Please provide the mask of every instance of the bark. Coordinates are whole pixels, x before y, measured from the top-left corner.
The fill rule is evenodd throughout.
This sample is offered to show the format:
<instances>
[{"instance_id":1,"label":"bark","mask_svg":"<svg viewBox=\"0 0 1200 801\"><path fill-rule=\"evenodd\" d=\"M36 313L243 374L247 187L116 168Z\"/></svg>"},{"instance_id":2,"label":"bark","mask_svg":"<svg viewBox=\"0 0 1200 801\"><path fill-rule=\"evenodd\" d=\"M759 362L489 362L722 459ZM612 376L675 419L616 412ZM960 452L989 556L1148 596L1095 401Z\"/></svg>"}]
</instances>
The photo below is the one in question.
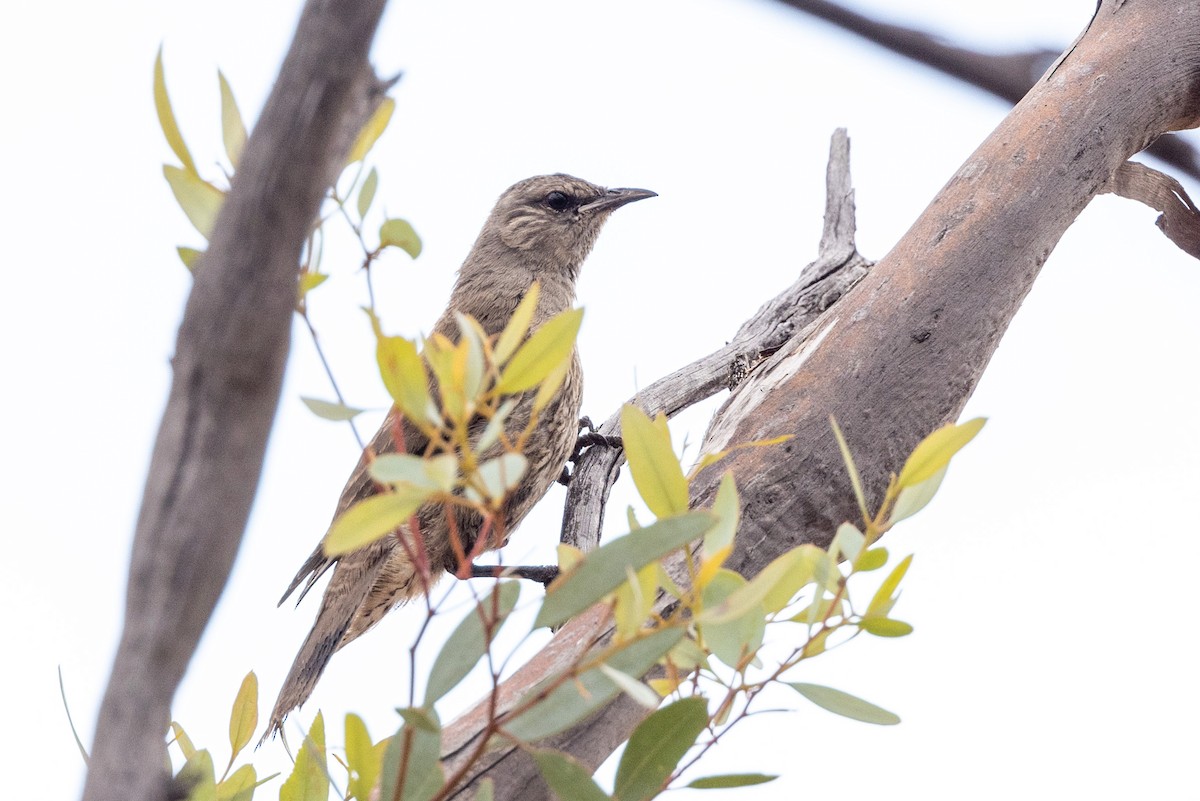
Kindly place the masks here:
<instances>
[{"instance_id":1,"label":"bark","mask_svg":"<svg viewBox=\"0 0 1200 801\"><path fill-rule=\"evenodd\" d=\"M240 543L261 470L266 442L277 406L297 291L297 271L301 249L327 187L338 173L357 129L379 93L366 57L384 1L310 0L260 120L249 140L189 298L177 340L172 388L154 449L134 539L123 632L99 716L83 798L87 801L159 801L180 791L169 786L165 741L171 700L225 582Z\"/></svg>"},{"instance_id":2,"label":"bark","mask_svg":"<svg viewBox=\"0 0 1200 801\"><path fill-rule=\"evenodd\" d=\"M839 523L859 516L829 423L831 413L839 420L863 475L867 496L877 504L889 477L924 434L957 417L1040 268L1072 221L1126 159L1165 132L1195 126L1200 119L1200 0L1104 0L1090 26L1064 58L1047 73L952 178L895 248L815 324L795 334L736 387L706 435L704 451L790 432L795 438L782 447L742 450L692 480L692 504L708 505L724 470L733 470L743 502L743 521L729 566L749 577L782 552L806 541L826 545ZM551 742L592 767L602 762L647 713L622 698ZM544 674L607 636L610 624L594 609L563 627L545 651L504 685L502 698L511 698ZM492 750L455 797L468 798L483 777L494 779L500 797L552 798L531 760L513 747ZM582 462L568 499L606 493L583 483L610 480L620 459L595 451ZM479 731L478 709L447 728L444 753L452 766L462 759ZM636 399L649 410L677 408L683 389L656 384ZM580 535L571 509L564 534L586 544L591 534ZM677 374L666 381L681 384L688 376ZM704 386L720 385L719 378L707 377Z\"/></svg>"}]
</instances>

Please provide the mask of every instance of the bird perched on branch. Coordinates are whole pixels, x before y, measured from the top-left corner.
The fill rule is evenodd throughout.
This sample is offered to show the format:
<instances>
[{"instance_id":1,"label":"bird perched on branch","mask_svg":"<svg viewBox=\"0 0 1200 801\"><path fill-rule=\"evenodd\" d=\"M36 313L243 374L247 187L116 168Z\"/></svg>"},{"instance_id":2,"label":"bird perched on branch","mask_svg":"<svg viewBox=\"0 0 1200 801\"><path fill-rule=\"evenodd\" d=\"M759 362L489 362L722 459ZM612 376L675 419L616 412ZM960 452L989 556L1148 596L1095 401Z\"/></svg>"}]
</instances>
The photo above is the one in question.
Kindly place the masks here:
<instances>
[{"instance_id":1,"label":"bird perched on branch","mask_svg":"<svg viewBox=\"0 0 1200 801\"><path fill-rule=\"evenodd\" d=\"M489 336L500 333L535 280L541 287L530 330L573 306L577 274L607 218L619 207L656 194L642 189L606 189L566 174L533 177L513 185L500 197L460 270L447 307L433 331L456 341L460 335L455 312L473 316ZM319 544L290 584L279 604L303 584L301 600L320 576L333 567L315 623L298 654L280 692L263 739L281 729L284 717L308 698L333 654L377 623L386 613L426 590L409 555L396 538L390 536L338 558L328 557ZM523 450L529 465L518 485L507 495L502 513L506 533L512 530L560 475L576 441L583 385L577 352L555 398L542 410ZM379 492L367 469L374 456L397 451L397 411L393 409L360 459L339 500L334 520L355 503ZM439 503L422 506L416 516L425 552L434 571L459 569L448 512ZM477 511L455 508L455 529L463 548L470 552L483 521ZM535 390L521 396L507 423L509 431L522 431L530 420ZM403 430L402 450L422 455L429 442L412 428Z\"/></svg>"}]
</instances>

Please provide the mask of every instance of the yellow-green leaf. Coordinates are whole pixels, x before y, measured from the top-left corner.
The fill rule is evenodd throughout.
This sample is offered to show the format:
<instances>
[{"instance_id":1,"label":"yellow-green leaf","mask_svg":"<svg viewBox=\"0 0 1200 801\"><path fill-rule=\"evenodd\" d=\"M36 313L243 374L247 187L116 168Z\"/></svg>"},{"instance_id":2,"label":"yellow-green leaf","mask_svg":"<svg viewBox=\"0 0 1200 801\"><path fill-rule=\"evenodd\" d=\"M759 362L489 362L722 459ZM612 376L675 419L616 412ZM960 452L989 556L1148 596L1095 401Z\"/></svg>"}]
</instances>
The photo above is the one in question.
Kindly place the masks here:
<instances>
[{"instance_id":1,"label":"yellow-green leaf","mask_svg":"<svg viewBox=\"0 0 1200 801\"><path fill-rule=\"evenodd\" d=\"M954 455L977 435L986 422L985 418L976 418L961 424L949 424L933 432L919 443L907 460L899 475L897 483L901 489L915 486L933 477L940 470L946 466Z\"/></svg>"},{"instance_id":2,"label":"yellow-green leaf","mask_svg":"<svg viewBox=\"0 0 1200 801\"><path fill-rule=\"evenodd\" d=\"M421 715L430 725L412 725L409 721L411 710L398 710L405 718L405 723L390 740L386 748L381 775L381 789L379 797L383 799L401 799L405 801L426 801L436 795L445 782L442 766L439 761L441 741L439 720L432 709Z\"/></svg>"},{"instance_id":3,"label":"yellow-green leaf","mask_svg":"<svg viewBox=\"0 0 1200 801\"><path fill-rule=\"evenodd\" d=\"M534 400L533 409L535 413L541 413L557 395L568 374L571 367L571 359L565 360L543 380L539 386Z\"/></svg>"},{"instance_id":4,"label":"yellow-green leaf","mask_svg":"<svg viewBox=\"0 0 1200 801\"><path fill-rule=\"evenodd\" d=\"M381 226L379 235L381 248L390 247L396 247L406 252L414 259L420 255L422 248L422 242L410 223L404 219L394 218L385 221Z\"/></svg>"},{"instance_id":5,"label":"yellow-green leaf","mask_svg":"<svg viewBox=\"0 0 1200 801\"><path fill-rule=\"evenodd\" d=\"M524 295L499 337L494 349L494 357L497 364L503 365L516 350L527 334L537 305L540 293L540 282L534 281Z\"/></svg>"},{"instance_id":6,"label":"yellow-green leaf","mask_svg":"<svg viewBox=\"0 0 1200 801\"><path fill-rule=\"evenodd\" d=\"M353 505L334 521L324 539L323 548L327 556L336 557L364 547L389 534L407 522L431 493L430 489L405 485L399 491L372 496Z\"/></svg>"},{"instance_id":7,"label":"yellow-green leaf","mask_svg":"<svg viewBox=\"0 0 1200 801\"><path fill-rule=\"evenodd\" d=\"M393 400L407 418L420 426L429 426L432 422L429 416L431 400L425 366L413 342L402 337L379 335L377 339L377 360L383 382Z\"/></svg>"},{"instance_id":8,"label":"yellow-green leaf","mask_svg":"<svg viewBox=\"0 0 1200 801\"><path fill-rule=\"evenodd\" d=\"M358 715L351 713L345 717L345 742L346 758L351 774L349 781L349 790L352 797L358 801L369 801L371 792L375 785L381 765L382 754L372 743L366 725Z\"/></svg>"},{"instance_id":9,"label":"yellow-green leaf","mask_svg":"<svg viewBox=\"0 0 1200 801\"><path fill-rule=\"evenodd\" d=\"M850 479L855 497L864 520L869 520L870 516L867 505L860 474L856 466L848 444L834 416L830 415L829 420Z\"/></svg>"},{"instance_id":10,"label":"yellow-green leaf","mask_svg":"<svg viewBox=\"0 0 1200 801\"><path fill-rule=\"evenodd\" d=\"M325 740L323 718L319 711L308 734L297 753L292 773L281 786L279 795L280 801L328 801L329 785L329 777L326 766Z\"/></svg>"},{"instance_id":11,"label":"yellow-green leaf","mask_svg":"<svg viewBox=\"0 0 1200 801\"><path fill-rule=\"evenodd\" d=\"M395 108L395 99L386 96L374 113L368 120L360 132L350 151L346 164L351 164L360 160L367 154L387 127L389 123Z\"/></svg>"},{"instance_id":12,"label":"yellow-green leaf","mask_svg":"<svg viewBox=\"0 0 1200 801\"><path fill-rule=\"evenodd\" d=\"M858 572L867 572L875 570L885 565L887 561L888 555L886 548L881 547L877 547L864 551L854 563L854 570Z\"/></svg>"},{"instance_id":13,"label":"yellow-green leaf","mask_svg":"<svg viewBox=\"0 0 1200 801\"><path fill-rule=\"evenodd\" d=\"M925 507L937 493L946 474L949 465L944 465L929 478L901 489L890 513L889 520L893 524L914 515Z\"/></svg>"},{"instance_id":14,"label":"yellow-green leaf","mask_svg":"<svg viewBox=\"0 0 1200 801\"><path fill-rule=\"evenodd\" d=\"M378 187L378 173L376 169L372 167L362 185L359 191L357 201L357 208L360 219L364 218L369 210Z\"/></svg>"},{"instance_id":15,"label":"yellow-green leaf","mask_svg":"<svg viewBox=\"0 0 1200 801\"><path fill-rule=\"evenodd\" d=\"M731 550L740 520L740 503L733 474L728 471L721 478L711 511L717 516L717 524L706 534L704 545L706 563L722 550L727 554Z\"/></svg>"},{"instance_id":16,"label":"yellow-green leaf","mask_svg":"<svg viewBox=\"0 0 1200 801\"><path fill-rule=\"evenodd\" d=\"M258 723L258 686L256 674L252 671L244 677L234 702L230 718L229 733L232 750L230 763L249 742L253 735Z\"/></svg>"},{"instance_id":17,"label":"yellow-green leaf","mask_svg":"<svg viewBox=\"0 0 1200 801\"><path fill-rule=\"evenodd\" d=\"M204 251L184 246L177 246L177 253L180 259L188 270L194 273L200 258L204 255Z\"/></svg>"},{"instance_id":18,"label":"yellow-green leaf","mask_svg":"<svg viewBox=\"0 0 1200 801\"><path fill-rule=\"evenodd\" d=\"M211 756L207 750L201 750L194 753L186 762L179 772L175 780L176 785L187 789L186 801L216 801L216 782L215 773Z\"/></svg>"},{"instance_id":19,"label":"yellow-green leaf","mask_svg":"<svg viewBox=\"0 0 1200 801\"><path fill-rule=\"evenodd\" d=\"M621 433L627 460L637 489L652 513L661 518L684 512L688 507L688 484L671 445L670 435L665 416L659 414L654 421L634 405L626 404L621 411Z\"/></svg>"},{"instance_id":20,"label":"yellow-green leaf","mask_svg":"<svg viewBox=\"0 0 1200 801\"><path fill-rule=\"evenodd\" d=\"M885 637L903 637L913 632L913 626L905 622L888 618L866 618L859 622L859 627L863 630L876 636Z\"/></svg>"},{"instance_id":21,"label":"yellow-green leaf","mask_svg":"<svg viewBox=\"0 0 1200 801\"><path fill-rule=\"evenodd\" d=\"M619 586L614 594L615 600L614 617L617 627L618 636L625 638L632 637L646 622L656 597L659 569L658 562L653 562L636 571L631 566L626 569L628 580Z\"/></svg>"},{"instance_id":22,"label":"yellow-green leaf","mask_svg":"<svg viewBox=\"0 0 1200 801\"><path fill-rule=\"evenodd\" d=\"M894 605L894 595L913 558L911 554L897 564L897 565L877 590L870 603L864 617L885 617Z\"/></svg>"},{"instance_id":23,"label":"yellow-green leaf","mask_svg":"<svg viewBox=\"0 0 1200 801\"><path fill-rule=\"evenodd\" d=\"M163 173L179 205L198 232L207 240L210 236L225 196L223 192L191 172L169 165L164 165Z\"/></svg>"},{"instance_id":24,"label":"yellow-green leaf","mask_svg":"<svg viewBox=\"0 0 1200 801\"><path fill-rule=\"evenodd\" d=\"M251 801L254 790L258 783L256 771L252 765L244 764L222 781L216 785L216 801Z\"/></svg>"},{"instance_id":25,"label":"yellow-green leaf","mask_svg":"<svg viewBox=\"0 0 1200 801\"><path fill-rule=\"evenodd\" d=\"M525 391L540 383L571 357L583 315L583 309L571 309L556 315L538 328L516 352L504 368L496 388L501 394L514 394Z\"/></svg>"},{"instance_id":26,"label":"yellow-green leaf","mask_svg":"<svg viewBox=\"0 0 1200 801\"><path fill-rule=\"evenodd\" d=\"M300 274L298 285L298 300L303 301L309 292L324 283L328 278L328 274L320 273L306 270Z\"/></svg>"},{"instance_id":27,"label":"yellow-green leaf","mask_svg":"<svg viewBox=\"0 0 1200 801\"><path fill-rule=\"evenodd\" d=\"M176 742L185 760L191 759L197 752L197 750L183 728L178 722L172 721L171 728Z\"/></svg>"},{"instance_id":28,"label":"yellow-green leaf","mask_svg":"<svg viewBox=\"0 0 1200 801\"><path fill-rule=\"evenodd\" d=\"M198 172L190 153L183 139L175 119L166 87L161 44L155 62L153 84L153 91L155 106L160 126L169 145L187 172L198 178Z\"/></svg>"},{"instance_id":29,"label":"yellow-green leaf","mask_svg":"<svg viewBox=\"0 0 1200 801\"><path fill-rule=\"evenodd\" d=\"M650 687L629 675L603 663L599 665L599 670L617 686L625 694L638 704L649 709L655 709L661 701L661 697Z\"/></svg>"},{"instance_id":30,"label":"yellow-green leaf","mask_svg":"<svg viewBox=\"0 0 1200 801\"><path fill-rule=\"evenodd\" d=\"M813 572L804 546L799 546L778 557L760 571L751 581L733 592L719 604L706 608L696 619L703 623L726 623L741 618L755 608L766 608L763 601L779 586L785 586L787 591L778 597L786 596L783 605L806 583L811 579Z\"/></svg>"},{"instance_id":31,"label":"yellow-green leaf","mask_svg":"<svg viewBox=\"0 0 1200 801\"><path fill-rule=\"evenodd\" d=\"M247 132L230 86L224 75L218 70L221 99L222 132L224 148L232 166L236 169L247 138Z\"/></svg>"},{"instance_id":32,"label":"yellow-green leaf","mask_svg":"<svg viewBox=\"0 0 1200 801\"><path fill-rule=\"evenodd\" d=\"M436 456L424 457L407 453L389 453L380 455L370 464L368 471L375 480L385 484L400 485L408 484L420 488L448 492L452 489L457 478L458 460L454 454L440 454Z\"/></svg>"}]
</instances>

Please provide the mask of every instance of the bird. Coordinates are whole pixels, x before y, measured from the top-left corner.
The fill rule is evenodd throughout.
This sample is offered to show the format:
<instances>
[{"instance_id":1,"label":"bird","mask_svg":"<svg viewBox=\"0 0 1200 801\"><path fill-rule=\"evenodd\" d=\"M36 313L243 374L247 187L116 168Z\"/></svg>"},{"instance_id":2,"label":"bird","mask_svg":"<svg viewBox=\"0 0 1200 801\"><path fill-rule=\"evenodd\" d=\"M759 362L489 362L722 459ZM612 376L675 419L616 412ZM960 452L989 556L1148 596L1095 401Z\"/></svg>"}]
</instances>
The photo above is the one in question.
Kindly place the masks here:
<instances>
[{"instance_id":1,"label":"bird","mask_svg":"<svg viewBox=\"0 0 1200 801\"><path fill-rule=\"evenodd\" d=\"M652 191L633 188L608 189L562 173L532 177L514 184L500 196L457 275L446 309L432 331L458 341L460 313L474 317L488 336L500 333L534 282L540 287L530 331L573 306L579 271L611 213L628 203L656 196ZM278 603L282 605L302 583L297 605L323 574L333 568L315 620L281 688L261 743L281 730L286 716L307 701L334 653L378 623L388 612L427 591L404 547L392 535L339 557L327 557L320 543L304 563ZM505 497L501 518L507 536L562 473L576 443L582 394L582 370L577 349L556 395L540 413L523 450L529 466L516 487ZM373 457L395 451L422 454L429 443L418 431L398 427L398 410L393 407L357 463L337 503L334 520L355 504L381 491L367 472ZM449 512L439 504L426 504L416 514L419 531L436 581L442 567L453 573L460 567L451 540ZM455 506L455 524L463 549L469 554L483 522L478 512ZM520 396L505 425L510 432L522 432L531 418L535 388ZM478 433L486 422L478 417L470 428ZM497 548L505 544L490 535L488 545ZM397 431L404 435L398 448Z\"/></svg>"}]
</instances>

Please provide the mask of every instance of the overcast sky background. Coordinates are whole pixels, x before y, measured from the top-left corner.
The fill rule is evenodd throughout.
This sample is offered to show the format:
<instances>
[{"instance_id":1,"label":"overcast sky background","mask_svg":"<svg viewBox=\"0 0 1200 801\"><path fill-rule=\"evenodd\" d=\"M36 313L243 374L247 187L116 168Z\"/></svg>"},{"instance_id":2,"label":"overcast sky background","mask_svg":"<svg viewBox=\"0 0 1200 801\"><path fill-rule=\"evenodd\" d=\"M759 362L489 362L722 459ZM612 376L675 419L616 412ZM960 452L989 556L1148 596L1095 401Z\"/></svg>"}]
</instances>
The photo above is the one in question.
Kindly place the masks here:
<instances>
[{"instance_id":1,"label":"overcast sky background","mask_svg":"<svg viewBox=\"0 0 1200 801\"><path fill-rule=\"evenodd\" d=\"M796 679L833 685L897 712L905 722L885 729L841 719L786 694L771 701L797 710L746 721L691 776L748 771L783 774L774 784L710 797L955 799L1181 797L1194 783L1197 651L1191 625L1200 542L1193 510L1199 473L1194 371L1200 351L1200 270L1155 230L1151 210L1102 196L1068 230L1010 329L965 413L991 422L954 464L935 504L887 538L893 555L917 554L895 614L917 630L902 641L868 640L809 663ZM817 251L829 133L849 128L862 253L880 259L1007 110L1003 103L768 0L621 1L595 4L461 2L392 4L373 48L382 75L404 70L392 126L373 153L382 177L375 207L409 218L426 242L421 258L385 258L376 285L386 328L410 335L429 329L442 308L454 273L499 192L528 175L564 170L605 185L650 187L661 197L619 211L602 236L580 282L587 413L601 420L641 386L723 344L761 303L789 283ZM168 363L190 278L173 253L177 244L202 245L162 181L161 162L174 160L159 131L150 94L154 51L165 42L168 86L186 139L202 170L215 177L221 155L216 67L224 70L248 119L256 117L293 30L299 2L18 3L0 34L8 113L0 137L7 163L2 235L9 277L0 329L10 379L2 403L8 557L0 590L7 645L0 741L11 798L73 798L84 776L59 700L56 667L61 665L75 722L89 743L119 630L130 542L148 458L171 376ZM322 533L358 450L346 427L313 418L298 397L331 395L300 322L257 502L235 572L174 703L174 716L224 763L228 710L245 671L258 671L264 717L318 604L274 608L281 592ZM1023 0L994 4L873 0L855 6L981 49L1063 48L1089 21L1092 0ZM343 713L359 712L377 739L394 729L407 693L406 651L421 615L401 610L336 658L299 721L325 709L332 743L340 743ZM361 427L369 434L388 400L375 372L357 258L349 248L326 253L331 278L312 298L312 313L350 403L377 410ZM515 535L505 559L516 564L552 561L564 492L557 487ZM715 401L682 416L672 429L693 455ZM447 721L479 695L478 683L450 695L440 711ZM260 775L289 767L275 743L255 756ZM612 535L632 494L625 480L614 496Z\"/></svg>"}]
</instances>

